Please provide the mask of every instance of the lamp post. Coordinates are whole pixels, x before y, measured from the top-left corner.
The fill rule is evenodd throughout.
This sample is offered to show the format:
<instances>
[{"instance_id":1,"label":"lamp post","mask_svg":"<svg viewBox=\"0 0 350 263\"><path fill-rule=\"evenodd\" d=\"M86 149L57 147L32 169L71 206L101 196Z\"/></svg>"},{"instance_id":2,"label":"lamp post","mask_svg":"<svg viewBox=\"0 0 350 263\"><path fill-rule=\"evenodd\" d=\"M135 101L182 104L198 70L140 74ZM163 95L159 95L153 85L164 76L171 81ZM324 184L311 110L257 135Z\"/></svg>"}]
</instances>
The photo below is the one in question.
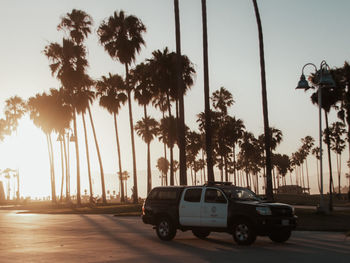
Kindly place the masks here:
<instances>
[{"instance_id":1,"label":"lamp post","mask_svg":"<svg viewBox=\"0 0 350 263\"><path fill-rule=\"evenodd\" d=\"M314 84L319 87L317 91L318 95L319 115L319 137L320 159L320 203L318 207L318 212L324 213L328 212L324 202L323 189L323 166L322 155L323 157L322 148L322 120L321 116L322 116L321 112L322 108L322 88L333 87L336 85L329 71L330 68L327 63L323 60L320 65L320 69L317 69L316 65L312 63L308 63L303 66L302 70L302 74L298 83L297 89L304 89L305 91L311 88L308 83L306 79L304 74L304 70L306 66L313 66L315 70L315 75Z\"/></svg>"}]
</instances>

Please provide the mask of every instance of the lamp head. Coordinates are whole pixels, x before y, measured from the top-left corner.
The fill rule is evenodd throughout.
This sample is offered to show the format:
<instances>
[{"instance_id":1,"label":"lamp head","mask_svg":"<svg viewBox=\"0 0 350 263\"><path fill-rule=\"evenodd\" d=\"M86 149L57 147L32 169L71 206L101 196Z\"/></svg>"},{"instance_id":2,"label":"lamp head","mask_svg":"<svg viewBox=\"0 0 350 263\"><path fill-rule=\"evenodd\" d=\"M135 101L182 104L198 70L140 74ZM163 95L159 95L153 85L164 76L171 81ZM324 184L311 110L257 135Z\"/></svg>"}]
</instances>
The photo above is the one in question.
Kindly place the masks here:
<instances>
[{"instance_id":1,"label":"lamp head","mask_svg":"<svg viewBox=\"0 0 350 263\"><path fill-rule=\"evenodd\" d=\"M311 88L308 83L306 79L304 74L302 74L299 81L297 86L296 89L304 89L305 91Z\"/></svg>"},{"instance_id":2,"label":"lamp head","mask_svg":"<svg viewBox=\"0 0 350 263\"><path fill-rule=\"evenodd\" d=\"M329 87L335 87L336 85L336 84L332 76L327 68L326 67L320 70L321 71L319 85L321 85Z\"/></svg>"}]
</instances>

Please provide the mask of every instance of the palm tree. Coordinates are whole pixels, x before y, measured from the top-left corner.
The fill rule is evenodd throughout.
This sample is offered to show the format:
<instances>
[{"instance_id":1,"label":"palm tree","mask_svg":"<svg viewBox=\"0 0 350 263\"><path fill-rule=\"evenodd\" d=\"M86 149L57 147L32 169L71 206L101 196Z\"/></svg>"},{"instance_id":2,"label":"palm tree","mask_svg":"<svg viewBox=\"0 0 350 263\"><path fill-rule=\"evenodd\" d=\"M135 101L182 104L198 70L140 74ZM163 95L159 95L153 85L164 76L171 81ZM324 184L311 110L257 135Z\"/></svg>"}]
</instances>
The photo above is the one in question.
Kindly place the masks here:
<instances>
[{"instance_id":1,"label":"palm tree","mask_svg":"<svg viewBox=\"0 0 350 263\"><path fill-rule=\"evenodd\" d=\"M166 175L169 168L169 161L163 157L161 157L157 160L157 164L156 166L161 173L161 184L163 187L164 183L165 185L164 178Z\"/></svg>"},{"instance_id":2,"label":"palm tree","mask_svg":"<svg viewBox=\"0 0 350 263\"><path fill-rule=\"evenodd\" d=\"M125 87L128 97L129 114L133 162L134 197L134 203L138 203L137 173L134 135L131 99L132 88L129 84L129 65L135 61L136 53L140 53L141 46L145 44L142 34L146 32L146 28L142 22L137 17L130 15L125 15L124 10L119 12L114 12L113 16L109 17L107 21L103 21L97 32L98 33L100 42L108 53L112 58L120 61L125 67Z\"/></svg>"},{"instance_id":3,"label":"palm tree","mask_svg":"<svg viewBox=\"0 0 350 263\"><path fill-rule=\"evenodd\" d=\"M5 113L6 119L7 119L12 131L16 130L18 126L18 120L25 114L26 110L25 102L19 97L15 96L10 98L5 101Z\"/></svg>"},{"instance_id":4,"label":"palm tree","mask_svg":"<svg viewBox=\"0 0 350 263\"><path fill-rule=\"evenodd\" d=\"M107 109L108 112L113 115L114 121L116 138L117 146L118 160L119 170L119 174L122 174L123 170L122 171L121 154L119 140L117 119L117 115L122 105L124 105L127 99L127 95L121 90L124 84L122 77L116 74L114 75L110 74L106 77L107 76L102 76L101 80L97 81L96 86L97 92L97 96L100 98L99 103L103 108ZM124 190L122 178L119 175L120 182L121 198L121 202L124 202Z\"/></svg>"},{"instance_id":5,"label":"palm tree","mask_svg":"<svg viewBox=\"0 0 350 263\"><path fill-rule=\"evenodd\" d=\"M172 116L170 117L166 117L162 119L161 119L159 128L160 130L159 135L159 140L167 144L167 145L170 149L170 185L174 185L174 180L173 163L174 159L173 158L173 150L174 146L177 142L177 137L178 139L177 132L177 123L174 117Z\"/></svg>"},{"instance_id":6,"label":"palm tree","mask_svg":"<svg viewBox=\"0 0 350 263\"><path fill-rule=\"evenodd\" d=\"M321 191L320 181L319 168L320 152L320 148L318 147L316 147L312 149L311 153L315 156L316 160L317 174L317 178L319 191Z\"/></svg>"},{"instance_id":7,"label":"palm tree","mask_svg":"<svg viewBox=\"0 0 350 263\"><path fill-rule=\"evenodd\" d=\"M93 21L90 15L83 11L79 10L73 9L71 13L68 13L61 18L61 23L57 26L58 30L62 30L68 33L70 39L73 43L75 47L72 55L75 56L77 62L74 68L68 67L68 72L72 73L72 70L78 78L74 77L71 75L68 81L77 80L76 85L62 85L69 90L73 99L72 103L79 103L79 97L86 98L87 90L91 88L93 82L85 72L88 65L86 58L86 48L83 44L83 42L91 32L91 28L93 24ZM86 134L86 128L84 114L87 108L88 109L90 120L92 126L100 168L102 189L102 195L103 203L106 203L106 197L103 168L95 130L90 108L91 99L87 99L87 102L83 108L78 110L78 113L82 113L84 128L86 150L88 163L89 168L90 164L88 154L88 150ZM78 204L80 204L80 168L79 161L78 141L76 136L75 145L76 145L77 165L77 196ZM89 173L90 191L90 202L92 200L91 174L90 169L88 169ZM74 130L75 136L77 135L76 126L76 118L74 113ZM52 65L51 67L53 74L54 72ZM55 60L52 56L50 60ZM75 105L76 109L80 105ZM78 98L78 102L74 100ZM62 78L58 78L62 81Z\"/></svg>"},{"instance_id":8,"label":"palm tree","mask_svg":"<svg viewBox=\"0 0 350 263\"><path fill-rule=\"evenodd\" d=\"M229 123L229 119L227 116L227 111L228 107L232 106L234 102L233 98L231 93L223 87L222 87L213 93L211 98L214 108L220 111L219 119L217 120L219 128L217 132L217 138L216 143L217 141L216 147L214 147L218 154L221 158L219 161L219 165L221 169L221 179L223 182L223 170L225 166L226 181L228 181L227 164L227 156L230 151L229 144L229 136L231 132L231 123Z\"/></svg>"},{"instance_id":9,"label":"palm tree","mask_svg":"<svg viewBox=\"0 0 350 263\"><path fill-rule=\"evenodd\" d=\"M175 23L176 43L176 54L177 54L176 58L177 80L177 96L179 103L178 133L179 152L180 168L180 185L187 185L186 162L186 151L185 128L184 104L184 85L181 72L181 41L180 26L179 9L179 5L178 0L174 0Z\"/></svg>"},{"instance_id":10,"label":"palm tree","mask_svg":"<svg viewBox=\"0 0 350 263\"><path fill-rule=\"evenodd\" d=\"M272 170L271 161L271 151L269 129L268 109L267 100L266 80L265 65L264 50L263 35L261 21L258 6L256 0L252 0L253 2L258 29L259 39L260 62L261 72L262 99L263 112L265 141L265 151L266 173L266 196L268 200L273 200L272 177L271 168Z\"/></svg>"},{"instance_id":11,"label":"palm tree","mask_svg":"<svg viewBox=\"0 0 350 263\"><path fill-rule=\"evenodd\" d=\"M220 89L212 93L211 99L213 106L213 107L221 112L223 116L227 115L227 113L228 107L232 106L234 103L233 97L231 93L226 89L224 87L220 87Z\"/></svg>"},{"instance_id":12,"label":"palm tree","mask_svg":"<svg viewBox=\"0 0 350 263\"><path fill-rule=\"evenodd\" d=\"M152 189L152 181L151 166L150 145L151 141L157 136L159 128L158 127L158 123L154 118L146 117L141 119L143 120L138 121L136 125L135 124L135 129L138 135L144 140L147 145L147 193L149 193Z\"/></svg>"},{"instance_id":13,"label":"palm tree","mask_svg":"<svg viewBox=\"0 0 350 263\"><path fill-rule=\"evenodd\" d=\"M208 54L207 31L207 23L206 4L206 0L202 0L202 14L203 36L203 56L204 78L204 87L205 109L205 124L206 146L207 163L208 177L208 181L215 181L213 169L213 162L212 143L211 116L209 94L210 94L209 87L209 81L208 58Z\"/></svg>"},{"instance_id":14,"label":"palm tree","mask_svg":"<svg viewBox=\"0 0 350 263\"><path fill-rule=\"evenodd\" d=\"M345 124L341 122L335 122L331 125L330 132L330 138L331 148L336 154L337 160L336 158L337 163L338 181L338 193L341 194L341 155L343 151L345 148L345 140L342 138L346 131L345 126Z\"/></svg>"},{"instance_id":15,"label":"palm tree","mask_svg":"<svg viewBox=\"0 0 350 263\"><path fill-rule=\"evenodd\" d=\"M94 100L95 96L94 92L87 89L79 91L79 96L76 96L76 100L75 105L76 105L77 113L82 115L83 127L84 131L85 143L86 156L88 168L89 191L90 195L90 199L89 199L92 204L93 200L93 196L92 181L90 164L89 149L88 144L87 133L85 117L86 110L88 109L90 104ZM101 174L102 196L102 200L103 204L107 204L106 197L105 186L103 173Z\"/></svg>"},{"instance_id":16,"label":"palm tree","mask_svg":"<svg viewBox=\"0 0 350 263\"><path fill-rule=\"evenodd\" d=\"M302 143L302 151L304 152L305 156L306 169L307 175L307 187L309 192L310 192L310 188L309 177L308 167L307 158L310 153L311 150L314 144L314 140L315 141L311 136L307 136L301 139Z\"/></svg>"},{"instance_id":17,"label":"palm tree","mask_svg":"<svg viewBox=\"0 0 350 263\"><path fill-rule=\"evenodd\" d=\"M72 111L71 107L63 102L62 89L61 92L53 89L51 89L49 94L44 93L42 94L38 94L34 97L29 98L27 105L30 115L31 120L33 120L34 124L38 127L45 133L47 141L50 165L51 186L52 196L52 201L56 202L55 178L53 150L51 138L52 131L53 132L61 133L64 128L69 127L72 117Z\"/></svg>"},{"instance_id":18,"label":"palm tree","mask_svg":"<svg viewBox=\"0 0 350 263\"><path fill-rule=\"evenodd\" d=\"M26 107L25 103L20 97L16 96L10 98L5 101L5 114L7 122L7 124L12 131L17 131L18 123L19 119L24 115L26 111ZM21 199L20 198L19 186L18 185L17 196L17 200ZM17 171L16 175L18 184L19 184L19 174Z\"/></svg>"},{"instance_id":19,"label":"palm tree","mask_svg":"<svg viewBox=\"0 0 350 263\"><path fill-rule=\"evenodd\" d=\"M237 181L236 170L236 156L235 149L237 144L241 139L245 130L245 126L242 120L237 118L228 116L227 123L228 121L228 126L230 131L228 135L228 139L230 143L231 149L232 147L233 165L234 183L235 185Z\"/></svg>"},{"instance_id":20,"label":"palm tree","mask_svg":"<svg viewBox=\"0 0 350 263\"><path fill-rule=\"evenodd\" d=\"M322 104L321 106L324 111L326 127L324 134L325 137L324 140L327 145L328 160L329 166L329 172L330 176L329 181L329 194L330 192L329 207L330 211L334 210L333 209L333 203L332 188L334 187L333 182L332 168L331 159L331 155L329 131L328 113L329 113L332 107L334 107L341 97L341 89L334 88L330 88L324 89L319 88L318 90L311 95L311 100L313 104L318 104L318 92L322 92ZM314 78L316 77L318 76L314 76Z\"/></svg>"}]
</instances>

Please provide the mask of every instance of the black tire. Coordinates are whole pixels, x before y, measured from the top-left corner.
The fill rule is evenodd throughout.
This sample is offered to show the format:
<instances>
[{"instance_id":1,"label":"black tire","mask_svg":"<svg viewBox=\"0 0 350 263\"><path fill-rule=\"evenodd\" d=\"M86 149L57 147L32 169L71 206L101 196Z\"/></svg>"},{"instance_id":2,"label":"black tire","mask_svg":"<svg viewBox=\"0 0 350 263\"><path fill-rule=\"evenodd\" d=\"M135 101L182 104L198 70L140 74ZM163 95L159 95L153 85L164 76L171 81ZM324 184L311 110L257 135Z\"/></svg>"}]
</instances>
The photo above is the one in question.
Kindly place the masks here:
<instances>
[{"instance_id":1,"label":"black tire","mask_svg":"<svg viewBox=\"0 0 350 263\"><path fill-rule=\"evenodd\" d=\"M287 241L290 238L291 234L291 229L285 228L280 229L276 230L269 234L269 238L273 241L278 243L282 243Z\"/></svg>"},{"instance_id":2,"label":"black tire","mask_svg":"<svg viewBox=\"0 0 350 263\"><path fill-rule=\"evenodd\" d=\"M204 239L209 236L210 232L211 231L201 230L192 230L192 232L194 235L195 236L200 239Z\"/></svg>"},{"instance_id":3,"label":"black tire","mask_svg":"<svg viewBox=\"0 0 350 263\"><path fill-rule=\"evenodd\" d=\"M253 224L252 225L249 221L243 220L238 220L240 221L236 221L233 225L233 230L232 234L235 241L238 245L251 245L256 239L256 233Z\"/></svg>"},{"instance_id":4,"label":"black tire","mask_svg":"<svg viewBox=\"0 0 350 263\"><path fill-rule=\"evenodd\" d=\"M176 233L176 229L170 219L166 217L164 217L157 221L156 230L157 235L161 240L165 241L169 241L173 239L175 237Z\"/></svg>"}]
</instances>

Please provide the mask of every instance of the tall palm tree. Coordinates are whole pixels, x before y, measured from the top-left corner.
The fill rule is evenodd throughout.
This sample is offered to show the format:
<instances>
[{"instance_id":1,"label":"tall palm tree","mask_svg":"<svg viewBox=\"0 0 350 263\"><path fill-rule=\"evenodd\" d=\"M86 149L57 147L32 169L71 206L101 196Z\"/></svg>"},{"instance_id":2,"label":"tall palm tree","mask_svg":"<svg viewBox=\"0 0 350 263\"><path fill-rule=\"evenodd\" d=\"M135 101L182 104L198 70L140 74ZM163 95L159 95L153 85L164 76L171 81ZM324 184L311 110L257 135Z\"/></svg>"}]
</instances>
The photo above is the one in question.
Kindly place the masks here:
<instances>
[{"instance_id":1,"label":"tall palm tree","mask_svg":"<svg viewBox=\"0 0 350 263\"><path fill-rule=\"evenodd\" d=\"M159 128L158 127L158 123L154 118L146 117L136 123L135 128L136 131L139 136L144 140L147 145L147 193L149 193L152 189L152 183L151 164L150 145L153 139L157 136Z\"/></svg>"},{"instance_id":2,"label":"tall palm tree","mask_svg":"<svg viewBox=\"0 0 350 263\"><path fill-rule=\"evenodd\" d=\"M19 119L25 114L26 110L26 106L24 101L18 96L15 96L10 98L5 101L5 114L8 126L12 131L17 131L18 123ZM17 200L21 199L20 198L19 186L18 185L17 195ZM16 174L18 183L19 185L19 175L18 170Z\"/></svg>"},{"instance_id":3,"label":"tall palm tree","mask_svg":"<svg viewBox=\"0 0 350 263\"><path fill-rule=\"evenodd\" d=\"M86 58L86 48L83 42L91 32L91 28L93 24L93 20L92 17L82 10L73 9L72 11L61 18L61 22L56 29L62 30L69 34L69 40L71 40L74 46L73 53L76 62L73 68L68 65L68 73L69 78L67 79L69 82L76 81L73 85L65 85L62 83L64 88L65 88L70 92L70 96L73 98L72 103L76 103L78 96L84 97L85 91L91 87L93 83L86 73L86 69L88 65ZM89 113L91 124L93 128L95 143L99 160L101 178L103 203L106 203L106 194L105 189L103 168L95 132L90 109L91 100L85 108ZM79 160L78 141L76 137L75 143L76 147L77 171L77 199L79 205L81 203L80 190L80 167ZM74 132L77 137L76 122L76 117L74 112ZM92 200L92 190L90 184L90 200ZM83 124L85 120L84 116L85 110L83 112L79 110L83 116ZM89 183L91 180L91 176L89 171ZM88 147L86 144L87 154L88 156ZM87 143L86 136L85 138L85 144ZM55 60L52 56L51 60ZM75 105L75 107L79 107L79 105ZM89 157L88 159L88 167L89 165ZM54 74L52 66L51 69ZM58 77L62 81L62 78ZM84 130L85 133L86 126Z\"/></svg>"},{"instance_id":4,"label":"tall palm tree","mask_svg":"<svg viewBox=\"0 0 350 263\"><path fill-rule=\"evenodd\" d=\"M50 165L51 188L52 196L52 201L56 203L56 195L54 163L53 149L52 145L51 136L52 132L60 133L64 127L69 127L72 117L72 110L70 105L64 104L62 95L58 90L51 89L49 94L44 93L42 94L38 94L34 97L29 98L27 105L28 109L30 113L30 119L33 120L34 124L38 127L45 133L47 141Z\"/></svg>"},{"instance_id":5,"label":"tall palm tree","mask_svg":"<svg viewBox=\"0 0 350 263\"><path fill-rule=\"evenodd\" d=\"M268 112L267 97L266 80L265 65L264 48L263 37L262 26L258 6L256 0L252 0L253 2L257 23L259 39L260 62L261 74L262 97L263 115L264 122L265 146L266 183L267 183L266 188L266 196L268 200L273 200L272 177L271 169L272 171L271 158L270 138L269 131L270 133L269 126Z\"/></svg>"},{"instance_id":6,"label":"tall palm tree","mask_svg":"<svg viewBox=\"0 0 350 263\"><path fill-rule=\"evenodd\" d=\"M345 140L342 138L346 132L345 125L344 123L340 122L335 122L331 125L330 132L330 138L331 148L336 154L337 167L338 177L338 193L341 194L341 155L343 151L345 148Z\"/></svg>"},{"instance_id":7,"label":"tall palm tree","mask_svg":"<svg viewBox=\"0 0 350 263\"><path fill-rule=\"evenodd\" d=\"M26 107L25 103L21 98L17 96L13 96L5 101L5 115L9 125L10 125L12 131L16 130L18 126L18 122L20 118L24 115L26 111Z\"/></svg>"},{"instance_id":8,"label":"tall palm tree","mask_svg":"<svg viewBox=\"0 0 350 263\"><path fill-rule=\"evenodd\" d=\"M203 57L204 79L204 87L205 109L205 124L206 146L207 163L208 177L208 181L215 181L213 169L213 161L212 142L211 117L210 104L209 95L210 97L209 82L208 56L207 30L207 21L206 4L206 0L202 0L202 15L203 37Z\"/></svg>"},{"instance_id":9,"label":"tall palm tree","mask_svg":"<svg viewBox=\"0 0 350 263\"><path fill-rule=\"evenodd\" d=\"M114 12L113 16L111 16L100 25L97 32L98 33L100 42L111 57L121 62L125 67L125 87L128 96L129 116L130 124L131 138L133 161L134 199L134 203L138 203L137 173L134 134L131 100L131 96L132 88L129 84L129 65L136 60L136 53L140 53L141 46L145 44L142 34L146 32L146 28L140 19L132 15L126 15L123 10L118 12Z\"/></svg>"},{"instance_id":10,"label":"tall palm tree","mask_svg":"<svg viewBox=\"0 0 350 263\"><path fill-rule=\"evenodd\" d=\"M184 104L184 85L181 72L182 72L181 67L181 41L180 26L179 9L179 5L178 0L174 0L175 23L176 43L176 53L177 85L177 96L179 103L178 133L179 150L180 170L180 185L187 185L186 162L186 151L185 128Z\"/></svg>"},{"instance_id":11,"label":"tall palm tree","mask_svg":"<svg viewBox=\"0 0 350 263\"><path fill-rule=\"evenodd\" d=\"M177 132L177 123L174 117L172 116L170 117L166 117L162 119L161 118L159 129L160 129L159 136L159 140L167 144L167 145L170 149L170 172L171 170L170 177L170 185L174 185L173 160L174 162L173 154L173 150L174 146L177 142L177 137L178 139Z\"/></svg>"},{"instance_id":12,"label":"tall palm tree","mask_svg":"<svg viewBox=\"0 0 350 263\"><path fill-rule=\"evenodd\" d=\"M157 160L157 164L156 166L161 173L161 185L163 186L165 184L164 180L164 176L166 175L169 168L169 161L163 157L161 157Z\"/></svg>"},{"instance_id":13,"label":"tall palm tree","mask_svg":"<svg viewBox=\"0 0 350 263\"><path fill-rule=\"evenodd\" d=\"M85 116L86 111L89 107L90 103L94 100L95 96L94 92L87 89L82 89L76 97L76 101L75 103L77 111L77 113L82 115L83 127L84 131L85 143L86 156L88 168L88 175L90 200L91 204L93 201L92 177L91 175L90 160L88 142L86 125ZM103 174L101 174L102 196L102 200L103 204L107 204L106 198L106 194L104 178Z\"/></svg>"},{"instance_id":14,"label":"tall palm tree","mask_svg":"<svg viewBox=\"0 0 350 263\"><path fill-rule=\"evenodd\" d=\"M213 107L221 112L223 116L227 115L227 113L228 107L232 106L234 103L233 97L231 93L226 89L224 87L220 87L220 89L213 92L211 99L213 106Z\"/></svg>"},{"instance_id":15,"label":"tall palm tree","mask_svg":"<svg viewBox=\"0 0 350 263\"><path fill-rule=\"evenodd\" d=\"M315 141L311 136L307 136L301 139L302 143L302 151L304 152L305 156L306 169L307 181L307 187L309 192L310 192L310 188L309 177L308 167L307 158L310 153L313 146L314 146L314 141Z\"/></svg>"},{"instance_id":16,"label":"tall palm tree","mask_svg":"<svg viewBox=\"0 0 350 263\"><path fill-rule=\"evenodd\" d=\"M333 203L332 188L334 187L333 182L332 168L330 143L329 130L328 113L329 113L332 107L334 107L341 98L341 93L342 93L341 89L334 88L330 88L324 89L319 88L318 91L314 92L311 96L311 100L313 104L318 104L318 92L322 92L322 104L321 106L324 111L325 119L326 126L324 136L325 136L324 140L327 146L327 147L329 170L330 177L329 178L329 194L330 192L329 207L330 211L334 210L333 209Z\"/></svg>"},{"instance_id":17,"label":"tall palm tree","mask_svg":"<svg viewBox=\"0 0 350 263\"><path fill-rule=\"evenodd\" d=\"M319 191L321 191L320 181L319 168L320 152L320 148L318 147L314 147L311 152L315 157L316 159L317 174L317 178L318 186Z\"/></svg>"},{"instance_id":18,"label":"tall palm tree","mask_svg":"<svg viewBox=\"0 0 350 263\"><path fill-rule=\"evenodd\" d=\"M118 159L119 171L119 175L123 173L122 167L120 146L119 141L118 129L117 116L122 105L124 105L127 100L127 95L123 91L124 82L121 76L117 75L118 74L112 75L110 72L108 76L102 76L101 80L97 81L96 86L97 92L97 96L100 98L99 103L103 108L107 109L108 112L113 115L114 121L116 138L117 146ZM122 177L119 176L120 184L121 198L121 202L125 202L124 195L124 190Z\"/></svg>"}]
</instances>

